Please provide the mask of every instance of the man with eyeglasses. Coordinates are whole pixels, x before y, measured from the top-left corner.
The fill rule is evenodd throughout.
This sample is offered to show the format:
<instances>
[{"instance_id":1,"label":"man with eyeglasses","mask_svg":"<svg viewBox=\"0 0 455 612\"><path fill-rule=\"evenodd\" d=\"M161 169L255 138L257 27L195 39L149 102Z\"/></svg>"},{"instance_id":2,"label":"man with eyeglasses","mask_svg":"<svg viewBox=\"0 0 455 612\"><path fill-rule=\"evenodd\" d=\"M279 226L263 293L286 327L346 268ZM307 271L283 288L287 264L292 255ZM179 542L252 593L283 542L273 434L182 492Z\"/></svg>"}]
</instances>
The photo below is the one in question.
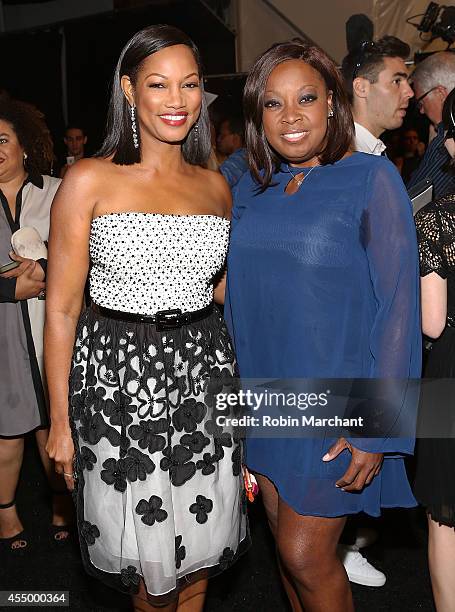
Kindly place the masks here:
<instances>
[{"instance_id":1,"label":"man with eyeglasses","mask_svg":"<svg viewBox=\"0 0 455 612\"><path fill-rule=\"evenodd\" d=\"M384 131L399 128L403 123L410 100L414 94L408 82L408 71L405 62L410 52L410 47L398 38L391 36L386 36L376 41L363 41L359 48L345 57L342 63L342 70L347 92L351 102L356 134L356 150L375 155L385 154L385 146L379 137Z\"/></svg>"},{"instance_id":2,"label":"man with eyeglasses","mask_svg":"<svg viewBox=\"0 0 455 612\"><path fill-rule=\"evenodd\" d=\"M398 38L391 36L386 36L376 41L365 41L354 51L344 58L341 66L346 88L351 104L355 127L355 150L374 155L385 155L386 146L379 137L386 130L399 128L403 123L410 100L414 94L408 82L408 70L405 62L410 52L410 47ZM371 544L377 536L375 531L367 529L357 529L355 519L348 519L339 548L340 556L350 581L367 586L380 587L386 582L386 576L372 565L361 553L359 549Z\"/></svg>"},{"instance_id":3,"label":"man with eyeglasses","mask_svg":"<svg viewBox=\"0 0 455 612\"><path fill-rule=\"evenodd\" d=\"M408 184L408 189L426 178L430 178L433 183L435 199L454 189L454 175L447 171L446 167L450 157L444 145L445 138L442 120L442 111L445 99L455 86L455 52L439 52L428 57L418 64L411 77L415 95L417 109L429 119L436 131L436 135L430 143L420 165L412 175Z\"/></svg>"}]
</instances>

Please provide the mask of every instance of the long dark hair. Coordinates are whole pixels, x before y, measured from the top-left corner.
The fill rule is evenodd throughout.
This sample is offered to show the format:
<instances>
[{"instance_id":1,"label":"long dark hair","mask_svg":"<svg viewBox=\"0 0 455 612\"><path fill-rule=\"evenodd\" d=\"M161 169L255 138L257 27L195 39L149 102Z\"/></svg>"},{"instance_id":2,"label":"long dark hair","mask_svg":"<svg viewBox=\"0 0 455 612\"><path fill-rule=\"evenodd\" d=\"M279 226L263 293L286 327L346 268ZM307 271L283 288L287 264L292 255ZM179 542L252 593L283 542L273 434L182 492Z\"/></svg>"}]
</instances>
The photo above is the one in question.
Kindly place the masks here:
<instances>
[{"instance_id":1,"label":"long dark hair","mask_svg":"<svg viewBox=\"0 0 455 612\"><path fill-rule=\"evenodd\" d=\"M125 75L129 77L134 88L143 61L152 54L164 48L176 45L185 45L190 48L197 63L202 91L202 102L197 131L192 127L182 147L184 160L192 164L203 164L209 156L211 149L209 119L206 101L203 90L202 67L199 51L191 39L184 33L175 27L167 25L153 25L138 32L127 42L120 55L114 75L107 120L106 137L100 149L96 154L97 157L107 157L111 156L114 163L122 165L130 165L141 161L140 145L137 149L133 144L129 104L121 88L121 77ZM140 144L140 136L138 132L138 139Z\"/></svg>"},{"instance_id":2,"label":"long dark hair","mask_svg":"<svg viewBox=\"0 0 455 612\"><path fill-rule=\"evenodd\" d=\"M0 96L0 119L11 125L21 146L26 154L24 161L24 167L27 172L33 174L49 174L54 161L53 144L49 130L45 122L43 114L33 106L27 103L13 99L8 96Z\"/></svg>"},{"instance_id":3,"label":"long dark hair","mask_svg":"<svg viewBox=\"0 0 455 612\"><path fill-rule=\"evenodd\" d=\"M273 173L277 171L282 160L270 146L265 135L262 122L265 87L272 70L284 61L296 59L302 60L316 70L324 79L327 89L332 91L332 108L334 115L329 121L327 130L325 147L319 155L319 160L322 165L333 163L341 159L351 146L354 135L354 126L350 106L342 82L341 75L332 60L317 46L298 41L275 44L258 58L249 73L244 90L244 108L246 131L245 135L249 166L253 177L264 191L270 184Z\"/></svg>"}]
</instances>

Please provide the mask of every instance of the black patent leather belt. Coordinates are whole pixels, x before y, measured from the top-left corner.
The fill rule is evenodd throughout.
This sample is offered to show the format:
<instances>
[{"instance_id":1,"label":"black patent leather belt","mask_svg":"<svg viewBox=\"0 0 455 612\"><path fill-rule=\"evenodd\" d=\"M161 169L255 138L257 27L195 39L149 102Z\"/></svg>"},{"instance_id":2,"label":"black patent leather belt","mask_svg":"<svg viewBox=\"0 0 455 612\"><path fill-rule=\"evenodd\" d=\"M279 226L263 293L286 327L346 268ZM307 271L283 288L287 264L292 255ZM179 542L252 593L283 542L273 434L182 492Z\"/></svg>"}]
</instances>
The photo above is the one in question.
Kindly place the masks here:
<instances>
[{"instance_id":1,"label":"black patent leather belt","mask_svg":"<svg viewBox=\"0 0 455 612\"><path fill-rule=\"evenodd\" d=\"M213 311L214 306L213 302L207 306L197 311L182 313L181 309L165 310L157 312L155 315L143 315L114 310L100 306L92 302L91 307L94 312L106 317L125 322L147 323L155 325L157 331L162 331L174 329L199 321L210 315Z\"/></svg>"}]
</instances>

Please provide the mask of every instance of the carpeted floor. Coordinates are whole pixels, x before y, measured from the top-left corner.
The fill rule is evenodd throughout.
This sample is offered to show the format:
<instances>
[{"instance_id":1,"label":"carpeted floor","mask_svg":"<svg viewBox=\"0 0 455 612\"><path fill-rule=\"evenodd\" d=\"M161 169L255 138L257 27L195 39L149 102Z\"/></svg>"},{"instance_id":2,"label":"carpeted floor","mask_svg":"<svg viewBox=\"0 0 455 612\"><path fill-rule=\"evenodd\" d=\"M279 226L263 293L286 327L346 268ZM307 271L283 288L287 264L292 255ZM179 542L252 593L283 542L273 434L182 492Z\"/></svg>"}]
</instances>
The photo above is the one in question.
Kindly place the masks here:
<instances>
[{"instance_id":1,"label":"carpeted floor","mask_svg":"<svg viewBox=\"0 0 455 612\"><path fill-rule=\"evenodd\" d=\"M101 585L86 575L81 564L76 541L60 546L51 541L46 527L50 521L49 503L46 485L33 444L28 442L18 494L18 506L30 536L29 550L15 555L3 556L0 560L0 589L41 590L66 590L70 592L70 610L76 612L117 612L131 610L128 598ZM425 523L421 510L409 511L387 511L381 521L377 521L377 527L381 535L379 542L366 551L368 558L387 575L387 584L381 588L371 588L352 585L357 612L433 612L425 549L426 543ZM210 582L205 612L290 612L282 592L275 564L273 544L269 535L262 507L259 499L250 508L250 522L253 546L234 568Z\"/></svg>"}]
</instances>

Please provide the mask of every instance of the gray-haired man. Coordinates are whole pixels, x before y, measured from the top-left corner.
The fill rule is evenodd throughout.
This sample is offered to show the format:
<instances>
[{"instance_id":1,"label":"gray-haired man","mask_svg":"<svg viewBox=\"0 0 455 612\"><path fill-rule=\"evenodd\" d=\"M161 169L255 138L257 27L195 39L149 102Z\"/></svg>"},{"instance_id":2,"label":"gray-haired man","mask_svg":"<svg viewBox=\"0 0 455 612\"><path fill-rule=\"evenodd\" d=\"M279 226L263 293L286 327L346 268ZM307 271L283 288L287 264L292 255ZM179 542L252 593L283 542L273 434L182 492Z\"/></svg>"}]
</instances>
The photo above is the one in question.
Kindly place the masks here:
<instances>
[{"instance_id":1,"label":"gray-haired man","mask_svg":"<svg viewBox=\"0 0 455 612\"><path fill-rule=\"evenodd\" d=\"M455 88L455 53L449 52L439 52L430 56L418 64L411 77L413 85L417 107L419 111L427 116L436 130L436 135L429 145L421 163L410 179L407 187L411 187L426 178L430 178L434 186L434 197L437 198L449 191L454 189L455 183L453 175L445 170L446 165L450 157L444 145L444 130L442 122L442 110L445 99L451 90Z\"/></svg>"}]
</instances>

